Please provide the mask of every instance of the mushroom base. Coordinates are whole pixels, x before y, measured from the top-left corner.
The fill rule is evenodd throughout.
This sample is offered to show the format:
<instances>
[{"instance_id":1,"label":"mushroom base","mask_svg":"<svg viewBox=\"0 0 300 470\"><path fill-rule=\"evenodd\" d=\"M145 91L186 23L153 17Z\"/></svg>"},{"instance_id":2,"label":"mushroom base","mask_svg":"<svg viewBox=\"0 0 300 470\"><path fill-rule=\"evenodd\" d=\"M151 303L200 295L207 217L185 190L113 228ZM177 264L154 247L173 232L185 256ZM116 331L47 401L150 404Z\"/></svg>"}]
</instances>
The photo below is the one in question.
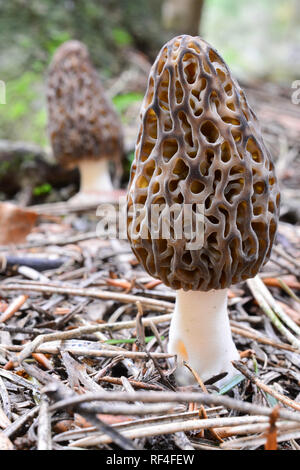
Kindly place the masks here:
<instances>
[{"instance_id":1,"label":"mushroom base","mask_svg":"<svg viewBox=\"0 0 300 470\"><path fill-rule=\"evenodd\" d=\"M109 193L114 190L109 171L109 164L108 160L104 158L100 160L84 160L78 164L80 175L80 191L74 197L70 199L70 202L74 204L99 202L104 193Z\"/></svg>"},{"instance_id":2,"label":"mushroom base","mask_svg":"<svg viewBox=\"0 0 300 470\"><path fill-rule=\"evenodd\" d=\"M228 289L205 291L177 291L175 309L172 317L169 335L169 342L168 349L169 353L177 355L178 365L175 374L179 385L189 385L195 383L193 375L183 364L185 360L198 374L204 382L213 377L225 372L228 372L225 378L217 382L218 387L238 374L230 362L239 359L239 354L233 341L230 328L227 307L227 297Z\"/></svg>"}]
</instances>

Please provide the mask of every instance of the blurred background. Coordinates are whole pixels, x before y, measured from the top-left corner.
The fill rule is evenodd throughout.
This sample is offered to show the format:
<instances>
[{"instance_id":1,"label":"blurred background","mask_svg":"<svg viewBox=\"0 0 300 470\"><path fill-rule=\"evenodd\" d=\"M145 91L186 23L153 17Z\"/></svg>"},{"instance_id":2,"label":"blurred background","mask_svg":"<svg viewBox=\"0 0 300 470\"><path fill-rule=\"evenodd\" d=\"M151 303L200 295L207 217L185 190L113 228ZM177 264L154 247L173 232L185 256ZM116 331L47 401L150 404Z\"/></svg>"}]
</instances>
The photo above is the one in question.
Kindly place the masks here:
<instances>
[{"instance_id":1,"label":"blurred background","mask_svg":"<svg viewBox=\"0 0 300 470\"><path fill-rule=\"evenodd\" d=\"M48 66L57 47L65 41L74 38L79 39L87 45L106 90L122 120L125 131L126 153L123 183L125 188L134 147L140 103L145 91L149 69L159 50L166 40L179 33L200 34L218 50L245 89L249 100L260 118L266 140L277 162L279 177L290 192L287 197L293 195L299 185L298 169L300 124L299 113L300 105L292 104L292 82L300 78L300 11L299 0L188 0L150 0L63 0L59 2L52 0L0 0L0 79L6 83L6 105L0 105L0 199L15 198L21 203L52 201L59 199L67 199L78 183L76 172L49 174L48 167L51 162L51 154L47 134L47 120L45 100L45 81ZM291 218L298 219L298 203L285 209Z\"/></svg>"},{"instance_id":2,"label":"blurred background","mask_svg":"<svg viewBox=\"0 0 300 470\"><path fill-rule=\"evenodd\" d=\"M76 448L110 449L129 448L172 450L263 449L300 450L300 423L280 421L278 410L299 410L300 400L300 153L300 0L0 0L0 448L11 449L69 450ZM231 327L241 360L235 367L239 373L219 390L219 378L230 380L222 374L202 386L202 375L193 387L177 387L173 376L175 361L166 356L170 317L176 293L147 273L132 252L128 241L117 236L126 228L126 209L118 204L120 195L125 195L138 132L140 107L146 88L151 65L167 40L182 33L202 36L219 52L244 90L249 102L259 119L265 142L273 157L281 193L280 222L270 261L262 267L259 277L232 286L228 293ZM87 46L106 93L113 103L123 125L125 149L119 151L122 180L107 190L112 169L113 140L122 141L120 133L107 139L109 159L105 172L102 167L105 158L88 162L83 153L79 171L64 168L54 159L47 130L46 83L49 66L58 47L70 39L78 39ZM67 86L62 79L63 74L57 74L59 87L52 87L53 119L52 137L67 129L54 149L69 145L68 156L76 156L81 148L98 148L96 132L90 136L86 129L106 130L108 135L118 120L115 114L97 106L93 115L90 104L96 95L88 76L66 73ZM120 407L119 392L136 390L160 392L201 390L213 394L229 394L235 401L230 409L227 399L222 407L198 407L195 402L172 404L165 397L143 409L141 402L125 403ZM91 404L76 401L76 397L104 391L118 393L111 403L97 408L98 399ZM205 237L211 249L200 254L201 263L207 261L207 273L215 271L212 262L220 256L215 244L215 232ZM254 212L260 219L241 223L245 205L242 201L237 208L237 225L243 232L250 222L262 230L260 210ZM64 339L59 345L33 341L52 332L55 339ZM269 423L261 420L258 405L273 408ZM241 245L257 265L248 237L244 234ZM74 203L81 187L85 186L88 204ZM213 419L207 430L199 428L200 418ZM239 249L229 233L227 238L232 254ZM240 405L241 399L254 410L243 422L246 407ZM199 299L199 319L207 311L206 304ZM65 399L70 400L67 408L49 406ZM229 427L227 419L232 417L244 425ZM163 238L154 242L156 252L165 246ZM165 158L174 150L174 140L170 139ZM161 272L167 270L165 261L174 262L164 254ZM188 355L184 343L180 341L181 356ZM266 181L258 181L256 190L259 194ZM150 139L144 147L145 153L152 150ZM183 262L193 258L187 251L182 257ZM113 115L109 122L96 118ZM225 230L235 222L231 216ZM154 135L154 127L149 125L148 133ZM142 187L146 178L142 177L137 186ZM1 99L6 88L6 104ZM89 91L80 85L91 84ZM269 200L269 218L273 203Z\"/></svg>"}]
</instances>

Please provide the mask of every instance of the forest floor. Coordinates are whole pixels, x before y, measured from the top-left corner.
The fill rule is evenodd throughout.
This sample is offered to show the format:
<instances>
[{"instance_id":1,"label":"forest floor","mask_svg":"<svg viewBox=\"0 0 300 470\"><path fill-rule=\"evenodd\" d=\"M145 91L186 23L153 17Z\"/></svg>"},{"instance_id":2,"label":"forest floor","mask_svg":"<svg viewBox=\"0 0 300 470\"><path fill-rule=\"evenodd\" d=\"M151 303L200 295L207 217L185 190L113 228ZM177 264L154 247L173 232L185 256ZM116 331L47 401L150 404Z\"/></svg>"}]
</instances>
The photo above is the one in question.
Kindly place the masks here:
<instances>
[{"instance_id":1,"label":"forest floor","mask_svg":"<svg viewBox=\"0 0 300 470\"><path fill-rule=\"evenodd\" d=\"M166 349L170 322L175 296L174 292L149 276L137 262L126 240L102 240L97 235L96 207L73 207L63 201L31 207L38 215L38 223L24 244L1 246L0 303L0 449L170 449L300 449L300 297L299 156L299 108L292 104L286 90L247 83L246 92L263 124L265 138L275 158L282 195L282 214L275 246L270 260L256 279L232 287L229 292L229 311L232 334L240 354L240 361L235 363L236 377L220 389L213 380L204 385L199 377L193 387L177 387L173 376L174 368Z\"/></svg>"}]
</instances>

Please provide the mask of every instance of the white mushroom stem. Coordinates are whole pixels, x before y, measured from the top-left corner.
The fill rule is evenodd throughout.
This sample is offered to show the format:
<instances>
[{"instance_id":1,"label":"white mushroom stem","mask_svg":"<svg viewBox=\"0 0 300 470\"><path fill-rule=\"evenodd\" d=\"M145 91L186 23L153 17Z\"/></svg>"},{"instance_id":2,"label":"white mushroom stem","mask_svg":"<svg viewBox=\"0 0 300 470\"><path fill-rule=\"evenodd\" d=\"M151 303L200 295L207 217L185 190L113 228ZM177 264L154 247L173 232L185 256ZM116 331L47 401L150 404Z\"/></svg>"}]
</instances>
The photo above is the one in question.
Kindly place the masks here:
<instances>
[{"instance_id":1,"label":"white mushroom stem","mask_svg":"<svg viewBox=\"0 0 300 470\"><path fill-rule=\"evenodd\" d=\"M97 193L113 191L113 187L109 171L109 160L103 158L99 160L84 160L79 163L80 177L81 178L80 185L80 193L88 194L89 193Z\"/></svg>"},{"instance_id":2,"label":"white mushroom stem","mask_svg":"<svg viewBox=\"0 0 300 470\"><path fill-rule=\"evenodd\" d=\"M227 299L228 289L222 289L205 292L177 290L175 310L172 316L169 337L168 353L177 354L178 364L176 371L176 377L179 385L187 385L195 382L190 371L183 364L184 360L198 373L203 382L223 372L227 372L227 376L217 383L218 386L230 380L233 376L238 374L230 362L239 359L239 355L232 338L227 309Z\"/></svg>"}]
</instances>

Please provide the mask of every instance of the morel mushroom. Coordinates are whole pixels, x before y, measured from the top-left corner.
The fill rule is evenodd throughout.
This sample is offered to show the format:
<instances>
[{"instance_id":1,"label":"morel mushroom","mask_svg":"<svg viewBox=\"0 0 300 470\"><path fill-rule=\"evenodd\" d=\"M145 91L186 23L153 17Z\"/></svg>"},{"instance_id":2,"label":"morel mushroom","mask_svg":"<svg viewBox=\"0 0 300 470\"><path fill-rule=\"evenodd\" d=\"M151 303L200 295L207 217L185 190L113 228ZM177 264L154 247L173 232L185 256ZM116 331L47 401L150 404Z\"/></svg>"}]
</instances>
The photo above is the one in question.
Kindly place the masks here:
<instances>
[{"instance_id":1,"label":"morel mushroom","mask_svg":"<svg viewBox=\"0 0 300 470\"><path fill-rule=\"evenodd\" d=\"M65 43L56 51L49 72L47 92L49 123L49 133L54 155L63 166L72 167L79 166L81 181L81 188L79 194L73 198L73 202L89 201L93 198L97 199L100 193L112 191L113 187L109 171L109 162L113 160L119 169L122 152L122 135L121 126L117 115L105 94L96 72L91 64L87 48L78 41L73 40Z\"/></svg>"},{"instance_id":2,"label":"morel mushroom","mask_svg":"<svg viewBox=\"0 0 300 470\"><path fill-rule=\"evenodd\" d=\"M190 372L181 364L186 360L204 381L226 372L226 381L235 373L231 361L239 357L231 335L227 309L228 286L255 276L261 267L269 258L277 226L280 198L272 159L263 141L258 122L241 89L217 51L201 38L184 35L169 41L161 50L150 72L147 91L141 108L141 125L132 166L128 194L128 235L133 251L148 273L176 291L176 303L169 334L169 352L176 354L180 362L177 372L178 382L185 384L193 381ZM164 236L166 221L166 209L173 205L178 213L169 218L170 236ZM176 234L175 226L184 228L188 223L194 228L180 238ZM203 217L202 233L195 233L194 226L199 228L198 207ZM182 221L185 207L191 207L191 219ZM202 243L193 244L199 234L203 238ZM160 211L152 210L159 205ZM153 221L154 212L158 217Z\"/></svg>"}]
</instances>

